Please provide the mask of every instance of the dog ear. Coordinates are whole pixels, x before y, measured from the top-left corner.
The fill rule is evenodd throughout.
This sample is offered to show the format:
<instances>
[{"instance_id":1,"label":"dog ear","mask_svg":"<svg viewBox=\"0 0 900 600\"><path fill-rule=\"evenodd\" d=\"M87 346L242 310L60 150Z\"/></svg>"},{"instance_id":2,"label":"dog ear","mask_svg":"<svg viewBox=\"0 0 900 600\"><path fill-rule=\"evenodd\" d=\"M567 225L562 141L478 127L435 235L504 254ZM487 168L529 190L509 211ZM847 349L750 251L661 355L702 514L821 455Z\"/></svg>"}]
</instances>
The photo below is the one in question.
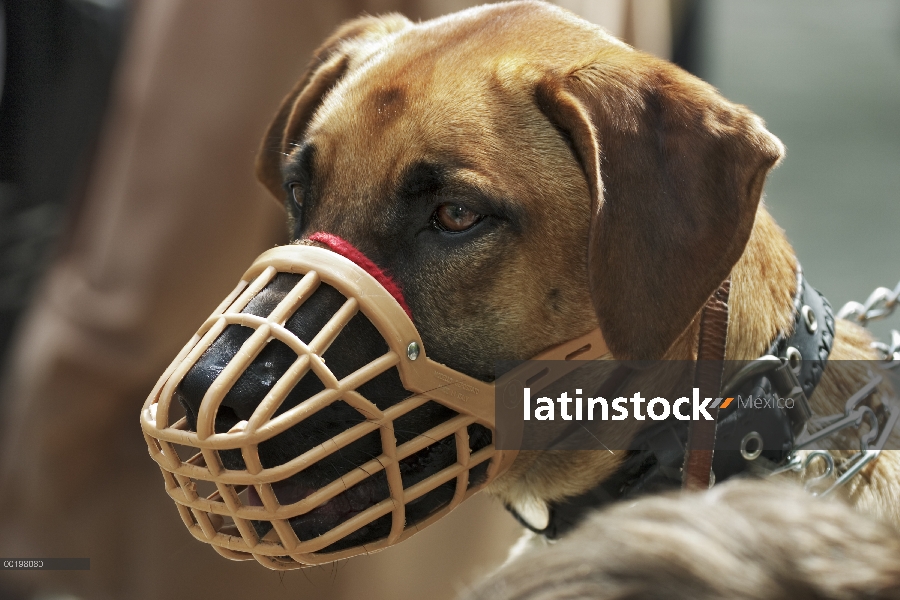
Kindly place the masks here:
<instances>
[{"instance_id":1,"label":"dog ear","mask_svg":"<svg viewBox=\"0 0 900 600\"><path fill-rule=\"evenodd\" d=\"M590 292L603 335L616 359L661 359L729 273L743 251L751 232L766 175L783 155L782 143L765 129L761 120L746 108L726 101L709 85L669 63L638 52L614 48L575 68L546 75L537 83L536 100L540 109L567 137L585 173L592 201L588 254Z\"/></svg>"},{"instance_id":2,"label":"dog ear","mask_svg":"<svg viewBox=\"0 0 900 600\"><path fill-rule=\"evenodd\" d=\"M378 17L364 16L343 24L314 52L313 57L304 75L282 102L276 115L264 136L256 162L256 176L280 203L284 200L281 169L283 158L290 154L290 143L299 141L323 99L345 73L351 58L352 46L375 40L404 29L412 23L400 14L391 14Z\"/></svg>"}]
</instances>

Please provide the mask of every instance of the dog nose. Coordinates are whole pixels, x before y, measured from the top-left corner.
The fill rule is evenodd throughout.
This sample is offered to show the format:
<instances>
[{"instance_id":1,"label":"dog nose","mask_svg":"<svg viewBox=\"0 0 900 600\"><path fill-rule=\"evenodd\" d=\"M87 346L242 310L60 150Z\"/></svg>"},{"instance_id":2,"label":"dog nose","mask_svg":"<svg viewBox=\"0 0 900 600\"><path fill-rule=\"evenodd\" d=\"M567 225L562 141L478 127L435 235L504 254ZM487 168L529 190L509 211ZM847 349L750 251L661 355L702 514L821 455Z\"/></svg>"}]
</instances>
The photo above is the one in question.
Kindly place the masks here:
<instances>
[{"instance_id":1,"label":"dog nose","mask_svg":"<svg viewBox=\"0 0 900 600\"><path fill-rule=\"evenodd\" d=\"M216 432L239 421L249 419L258 405L296 359L297 355L283 342L273 339L268 342L237 380L223 399L219 413L221 417L216 419ZM243 344L253 334L254 329L239 325L228 325L185 375L177 389L177 396L188 415L189 425L194 428L202 400L216 378L236 355ZM322 285L286 322L285 326L305 343L309 343L345 301L344 297L331 287ZM242 309L242 313L266 317L299 281L302 275L280 273ZM320 390L321 385L315 377L305 377L297 386L317 388L304 390L310 395Z\"/></svg>"},{"instance_id":2,"label":"dog nose","mask_svg":"<svg viewBox=\"0 0 900 600\"><path fill-rule=\"evenodd\" d=\"M221 406L230 408L238 420L248 420L256 407L295 360L296 356L286 345L279 341L271 340L261 351L234 384L223 399ZM190 416L188 421L193 421L196 417L205 394L213 382L239 351L242 345L253 333L253 329L236 325L232 325L227 327L186 374L178 388L178 398Z\"/></svg>"}]
</instances>

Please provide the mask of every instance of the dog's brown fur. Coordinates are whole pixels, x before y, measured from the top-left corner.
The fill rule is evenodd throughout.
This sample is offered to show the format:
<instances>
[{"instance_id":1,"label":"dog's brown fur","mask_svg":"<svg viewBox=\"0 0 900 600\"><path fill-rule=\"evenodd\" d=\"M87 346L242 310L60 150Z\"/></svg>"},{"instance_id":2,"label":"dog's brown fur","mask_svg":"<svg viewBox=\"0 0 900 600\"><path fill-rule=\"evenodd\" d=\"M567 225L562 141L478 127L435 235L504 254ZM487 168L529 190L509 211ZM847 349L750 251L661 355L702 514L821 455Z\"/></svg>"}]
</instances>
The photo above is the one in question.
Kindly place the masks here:
<instances>
[{"instance_id":1,"label":"dog's brown fur","mask_svg":"<svg viewBox=\"0 0 900 600\"><path fill-rule=\"evenodd\" d=\"M766 173L783 157L783 146L747 108L726 101L712 87L667 62L636 51L592 25L550 5L531 1L484 6L416 25L398 15L362 18L343 25L316 53L306 75L285 100L264 141L258 164L258 177L278 199L286 198L285 186L303 172L303 215L292 213L292 229L298 241L317 230L342 236L393 273L402 287L430 357L477 377L490 378L496 359L523 359L600 326L614 357L624 359L695 358L699 309L729 272L733 282L727 358L752 359L762 354L779 331L791 328L796 259L784 235L759 201ZM621 458L608 452L524 453L491 490L507 502L554 499L585 491L615 470ZM442 197L494 216L490 229L467 242L451 244L415 263L414 235L398 229L399 216L438 203ZM900 461L886 452L854 490L857 502L900 521L895 503ZM833 359L871 358L866 333L843 321L838 324ZM827 372L813 407L822 415L840 410L842 382ZM433 173L414 177L421 164L438 165L444 178L435 184Z\"/></svg>"},{"instance_id":2,"label":"dog's brown fur","mask_svg":"<svg viewBox=\"0 0 900 600\"><path fill-rule=\"evenodd\" d=\"M765 599L770 600L808 598L844 600L900 598L900 540L897 529L855 511L841 502L812 499L797 487L736 481L724 483L707 492L647 498L628 504L620 504L595 515L569 537L558 544L525 553L462 597L471 600L542 600L578 598L607 599Z\"/></svg>"}]
</instances>

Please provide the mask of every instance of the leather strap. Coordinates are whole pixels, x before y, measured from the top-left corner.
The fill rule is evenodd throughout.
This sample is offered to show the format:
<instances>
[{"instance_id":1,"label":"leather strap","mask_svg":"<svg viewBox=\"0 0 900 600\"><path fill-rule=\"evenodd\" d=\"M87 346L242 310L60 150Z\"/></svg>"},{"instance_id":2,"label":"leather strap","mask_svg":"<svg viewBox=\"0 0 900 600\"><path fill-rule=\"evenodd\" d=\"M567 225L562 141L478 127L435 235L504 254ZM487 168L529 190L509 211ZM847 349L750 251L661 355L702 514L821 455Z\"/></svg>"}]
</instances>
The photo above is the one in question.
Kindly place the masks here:
<instances>
[{"instance_id":1,"label":"leather strap","mask_svg":"<svg viewBox=\"0 0 900 600\"><path fill-rule=\"evenodd\" d=\"M701 397L716 397L721 390L728 328L730 281L729 276L710 297L702 311L695 375L695 387L699 388ZM706 410L714 419L692 421L689 429L683 469L682 486L686 489L708 489L713 483L712 471L713 451L715 443L718 408L710 408Z\"/></svg>"}]
</instances>

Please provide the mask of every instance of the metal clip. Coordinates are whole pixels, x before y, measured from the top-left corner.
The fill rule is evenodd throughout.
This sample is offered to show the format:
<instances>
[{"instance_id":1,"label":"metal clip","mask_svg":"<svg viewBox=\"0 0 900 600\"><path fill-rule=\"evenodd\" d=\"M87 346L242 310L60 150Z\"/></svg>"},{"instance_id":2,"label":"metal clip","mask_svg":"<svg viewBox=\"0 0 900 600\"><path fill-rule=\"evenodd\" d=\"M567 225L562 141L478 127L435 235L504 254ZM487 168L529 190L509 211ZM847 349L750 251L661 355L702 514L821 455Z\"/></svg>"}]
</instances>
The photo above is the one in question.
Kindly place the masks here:
<instances>
[{"instance_id":1,"label":"metal clip","mask_svg":"<svg viewBox=\"0 0 900 600\"><path fill-rule=\"evenodd\" d=\"M807 423L812 418L812 412L808 400L795 371L788 359L780 359L782 364L774 369L771 374L770 380L778 393L782 394L785 399L792 399L791 407L785 409L792 425L793 435L798 436L803 432Z\"/></svg>"},{"instance_id":2,"label":"metal clip","mask_svg":"<svg viewBox=\"0 0 900 600\"><path fill-rule=\"evenodd\" d=\"M771 355L766 355L744 365L727 383L723 388L722 393L723 397L730 396L740 389L751 379L762 376L767 375L777 393L786 399L792 399L791 408L785 409L792 426L792 431L795 436L800 435L804 430L806 424L812 416L811 408L797 376L792 367L789 360Z\"/></svg>"},{"instance_id":3,"label":"metal clip","mask_svg":"<svg viewBox=\"0 0 900 600\"><path fill-rule=\"evenodd\" d=\"M887 403L883 406L887 416L884 428L879 428L877 416L869 406L860 407L859 403L872 394L875 388L881 381L881 376L875 376L846 402L844 415L834 415L818 420L828 422L827 426L802 440L795 447L795 451L807 447L820 440L848 427L859 427L865 418L869 417L871 425L870 430L860 438L860 450L843 462L840 468L841 474L826 490L818 492L811 491L812 495L826 497L848 482L879 456L900 417L900 407L894 402ZM784 465L771 471L771 475L788 471L804 471L816 457L826 461L826 472L807 481L805 488L811 490L831 476L836 471L833 457L825 450L813 450L803 460L795 452ZM874 447L869 446L874 441Z\"/></svg>"}]
</instances>

